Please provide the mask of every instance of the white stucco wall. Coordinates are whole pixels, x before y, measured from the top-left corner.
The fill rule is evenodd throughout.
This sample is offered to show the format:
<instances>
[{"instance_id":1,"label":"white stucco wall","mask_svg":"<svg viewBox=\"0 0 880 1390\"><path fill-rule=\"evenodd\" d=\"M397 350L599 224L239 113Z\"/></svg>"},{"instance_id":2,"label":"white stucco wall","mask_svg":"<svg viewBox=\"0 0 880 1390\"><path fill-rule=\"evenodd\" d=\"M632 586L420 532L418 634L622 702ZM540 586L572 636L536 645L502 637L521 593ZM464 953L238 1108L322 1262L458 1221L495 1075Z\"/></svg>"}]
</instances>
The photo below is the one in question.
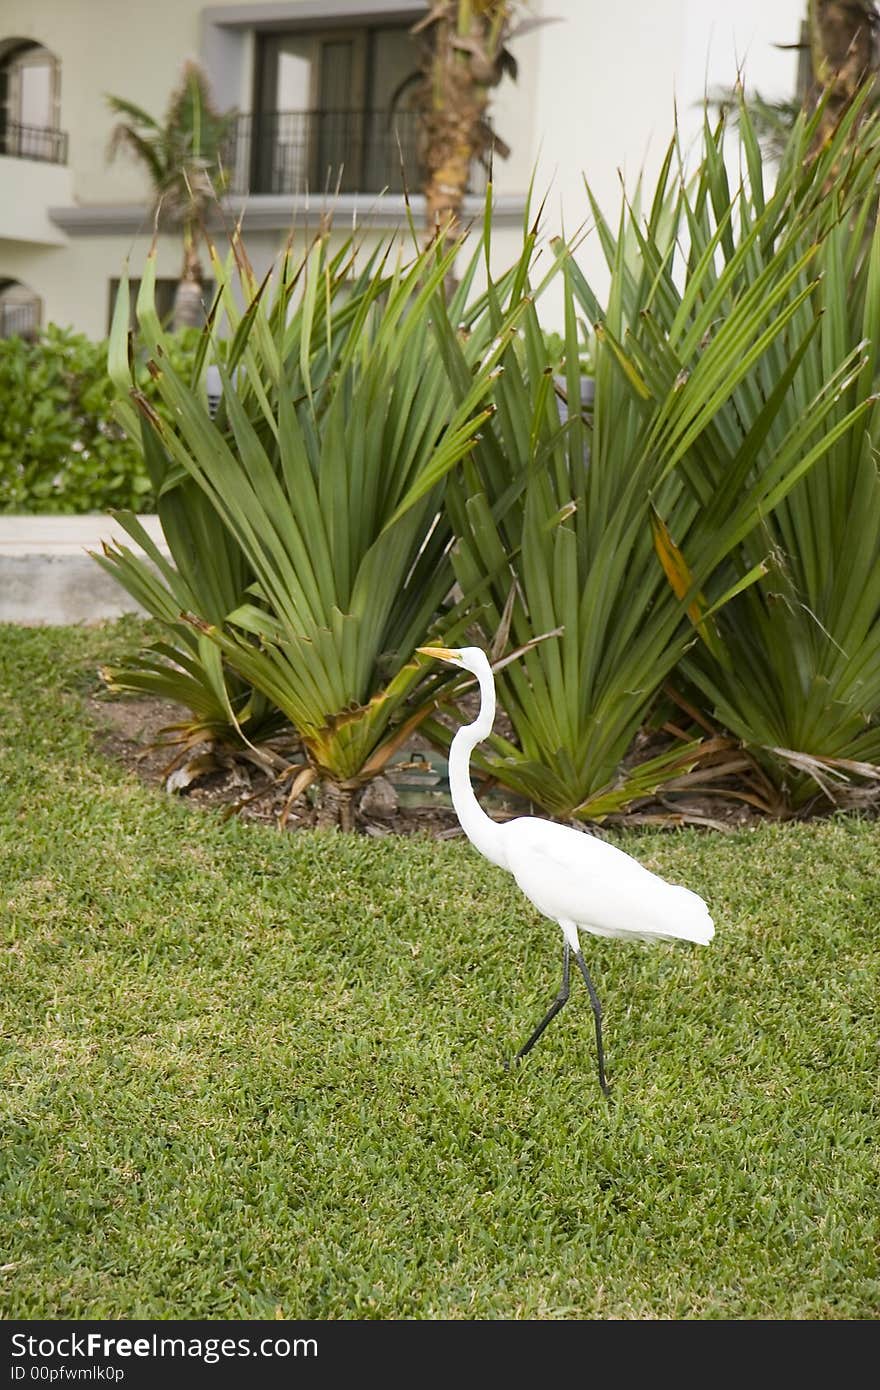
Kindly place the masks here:
<instances>
[{"instance_id":1,"label":"white stucco wall","mask_svg":"<svg viewBox=\"0 0 880 1390\"><path fill-rule=\"evenodd\" d=\"M635 4L610 5L600 0L563 4L539 0L547 14L565 14L564 21L538 30L532 137L538 191L550 190L546 219L550 228L563 224L569 235L590 218L584 187L585 177L606 214L620 209L620 176L631 191L641 170L648 185L657 174L673 131L676 109L683 146L688 149L701 130L703 93L734 85L740 63L747 83L772 99L794 95L798 54L773 47L778 43L796 43L806 8L805 0L741 0L733 7L725 0L644 0ZM605 284L604 264L595 235L588 233L578 260L598 286ZM545 302L547 313L560 317L559 301L551 294Z\"/></svg>"},{"instance_id":2,"label":"white stucco wall","mask_svg":"<svg viewBox=\"0 0 880 1390\"><path fill-rule=\"evenodd\" d=\"M5 241L21 241L27 243L54 245L64 244L67 238L49 219L47 210L49 206L71 201L72 183L70 168L64 166L0 155L0 245Z\"/></svg>"}]
</instances>

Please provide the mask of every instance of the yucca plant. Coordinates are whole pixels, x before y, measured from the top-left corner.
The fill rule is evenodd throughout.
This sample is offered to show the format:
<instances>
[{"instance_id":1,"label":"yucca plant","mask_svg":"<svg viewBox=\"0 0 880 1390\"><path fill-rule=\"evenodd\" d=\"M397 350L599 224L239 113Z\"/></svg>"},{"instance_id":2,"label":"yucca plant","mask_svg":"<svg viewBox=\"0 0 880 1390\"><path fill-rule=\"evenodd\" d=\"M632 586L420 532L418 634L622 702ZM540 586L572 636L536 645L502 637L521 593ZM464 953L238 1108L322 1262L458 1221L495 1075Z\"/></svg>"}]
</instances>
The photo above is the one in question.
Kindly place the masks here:
<instances>
[{"instance_id":1,"label":"yucca plant","mask_svg":"<svg viewBox=\"0 0 880 1390\"><path fill-rule=\"evenodd\" d=\"M536 317L527 317L522 368L511 351L495 388L497 415L449 495L459 542L454 563L464 590L478 589L484 576L486 635L507 621L517 643L530 633L561 629L559 640L543 642L501 675L498 688L517 740L493 739L492 774L556 816L601 819L681 774L702 750L681 746L628 770L623 761L663 682L695 640L695 626L711 645L713 616L764 572L764 549L743 567L743 545L825 452L864 414L864 403L844 398L865 360L851 344L827 355L802 418L773 431L795 373L817 330L815 246L788 228L779 202L755 208L734 237L740 195L722 194L717 135L707 127L703 164L693 180L677 175L672 143L643 226L637 209L624 203L616 236L593 206L612 281L604 306L571 260L564 263L567 398L579 403L578 312L596 329L595 398L588 417L574 409L563 426ZM804 219L822 205L798 184Z\"/></svg>"},{"instance_id":2,"label":"yucca plant","mask_svg":"<svg viewBox=\"0 0 880 1390\"><path fill-rule=\"evenodd\" d=\"M137 352L156 355L185 385L207 421L209 414L205 369L219 356L224 356L241 406L263 430L265 393L276 394L283 361L287 388L297 396L306 393L306 382L319 402L365 296L374 298L381 283L380 259L386 249L378 246L356 274L353 269L359 247L349 238L331 254L327 229L297 257L288 246L274 277L258 284L237 229L224 262L209 243L217 296L195 352L191 371L183 378L168 334L161 328L155 310L155 253L148 256L137 304L140 333L136 339L128 331L128 287L123 275L110 338L110 371L119 392L118 413L130 436L140 439L172 561L162 555L133 513L113 513L147 558L124 545L109 544L95 557L161 625L162 638L104 675L111 690L153 694L186 706L189 715L167 731L168 739L185 749L206 740L252 754L257 744L263 750L258 760L273 762L265 743L286 721L275 705L225 662L216 647L192 621L216 626L244 602L255 576L249 558L199 486L168 450L154 413L138 389ZM228 441L233 440L225 399L221 396L213 427Z\"/></svg>"},{"instance_id":3,"label":"yucca plant","mask_svg":"<svg viewBox=\"0 0 880 1390\"><path fill-rule=\"evenodd\" d=\"M221 369L225 412L212 422L197 389L178 375L166 359L159 324L143 303L139 315L160 396L178 423L172 429L138 397L149 435L199 492L206 512L236 547L251 577L247 594L210 619L194 614L193 633L287 717L298 733L305 755L291 794L320 779L339 807L340 824L350 824L352 794L381 769L436 698L437 682L411 656L436 621L454 581L449 558L450 530L442 509L446 476L470 450L491 412L485 398L523 306L518 289L524 276L507 276L509 292L491 331L460 341L446 313L442 286L460 246L450 243L374 269L363 292L345 302L352 315L338 344L332 336L335 320L317 313L327 281L312 270L304 278L297 354L278 345L283 326L259 315L259 287L245 312ZM467 365L468 387L456 394L444 364L454 350ZM451 607L436 627L453 639L468 615ZM234 377L237 356L244 370L241 384ZM474 279L471 267L458 300Z\"/></svg>"},{"instance_id":4,"label":"yucca plant","mask_svg":"<svg viewBox=\"0 0 880 1390\"><path fill-rule=\"evenodd\" d=\"M800 184L825 191L822 205L805 204L802 228L796 195L788 216L796 248L818 243L814 264L822 276L811 306L801 305L791 323L804 347L794 354L782 338L770 346L752 389L764 400L776 378L790 382L765 442L752 463L753 476L762 476L780 446L812 422L813 402L821 383L848 354L862 353L858 370L850 374L824 419L824 457L741 544L740 566L745 571L762 557L767 573L719 614L708 641L695 645L682 668L710 702L710 711L752 751L775 788L781 813L800 812L814 804L861 805L880 800L880 477L876 466L880 424L876 401L880 326L880 232L877 227L876 181L880 167L880 127L875 120L859 125L859 154L829 186L829 169L813 173L808 155L815 142L814 121L800 119L786 150L787 175L772 196L774 202ZM737 413L749 404L739 393L715 421L721 457L737 430ZM752 160L750 183L741 195L744 222L755 219L764 200L760 166ZM682 550L691 559L692 538L681 536ZM825 161L841 159L833 149Z\"/></svg>"}]
</instances>

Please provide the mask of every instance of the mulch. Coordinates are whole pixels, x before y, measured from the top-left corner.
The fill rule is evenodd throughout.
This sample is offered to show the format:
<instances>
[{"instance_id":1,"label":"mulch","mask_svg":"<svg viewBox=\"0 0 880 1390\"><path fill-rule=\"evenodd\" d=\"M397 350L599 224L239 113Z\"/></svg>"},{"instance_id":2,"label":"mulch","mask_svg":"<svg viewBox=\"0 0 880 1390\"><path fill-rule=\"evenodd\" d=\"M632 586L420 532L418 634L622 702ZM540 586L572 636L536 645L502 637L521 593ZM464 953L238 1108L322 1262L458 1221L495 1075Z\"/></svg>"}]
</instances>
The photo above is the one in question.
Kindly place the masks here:
<instances>
[{"instance_id":1,"label":"mulch","mask_svg":"<svg viewBox=\"0 0 880 1390\"><path fill-rule=\"evenodd\" d=\"M314 787L289 805L290 779L271 775L248 761L200 745L182 758L166 730L186 717L186 711L171 702L155 698L115 697L93 693L87 700L99 751L161 794L176 795L194 808L208 809L293 831L326 823L326 811ZM354 829L371 836L412 835L453 838L462 834L449 798L444 758L416 734L385 777L377 779L355 798ZM765 818L733 795L726 797L722 795L660 798L606 824L664 826L691 824L733 830ZM494 786L481 798L489 813L501 819L534 812L527 800Z\"/></svg>"}]
</instances>

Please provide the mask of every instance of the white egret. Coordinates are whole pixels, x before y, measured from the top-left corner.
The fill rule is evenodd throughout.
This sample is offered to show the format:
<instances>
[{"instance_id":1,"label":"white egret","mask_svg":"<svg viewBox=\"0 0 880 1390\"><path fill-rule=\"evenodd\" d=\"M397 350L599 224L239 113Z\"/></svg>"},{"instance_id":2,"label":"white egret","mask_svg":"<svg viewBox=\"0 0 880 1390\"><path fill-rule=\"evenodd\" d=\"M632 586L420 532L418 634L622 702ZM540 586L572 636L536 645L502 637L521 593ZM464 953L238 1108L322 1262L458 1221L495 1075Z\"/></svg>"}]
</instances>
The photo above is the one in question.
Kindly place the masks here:
<instances>
[{"instance_id":1,"label":"white egret","mask_svg":"<svg viewBox=\"0 0 880 1390\"><path fill-rule=\"evenodd\" d=\"M610 1094L605 1072L600 1003L583 956L578 935L579 928L599 936L638 939L682 939L706 945L714 935L714 926L705 901L690 889L669 883L618 848L574 828L533 817L520 817L504 823L494 821L483 811L472 788L469 768L471 751L491 732L495 714L495 691L491 666L480 648L419 647L418 652L470 671L479 681L481 701L477 720L458 729L450 747L449 776L453 805L466 836L489 861L511 873L522 891L540 912L558 923L563 933L563 980L558 996L514 1059L525 1057L570 996L570 959L572 952L586 984L595 1021L600 1086L606 1095Z\"/></svg>"}]
</instances>

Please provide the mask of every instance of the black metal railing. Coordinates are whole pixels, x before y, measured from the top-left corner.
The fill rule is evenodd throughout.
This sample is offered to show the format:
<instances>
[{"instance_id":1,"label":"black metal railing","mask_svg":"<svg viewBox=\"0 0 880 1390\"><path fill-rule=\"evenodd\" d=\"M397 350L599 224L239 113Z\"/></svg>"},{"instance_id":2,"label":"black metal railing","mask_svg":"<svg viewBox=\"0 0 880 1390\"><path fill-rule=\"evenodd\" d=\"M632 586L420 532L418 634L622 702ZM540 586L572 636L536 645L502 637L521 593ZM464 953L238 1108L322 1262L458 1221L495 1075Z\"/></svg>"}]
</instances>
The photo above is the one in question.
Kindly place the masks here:
<instances>
[{"instance_id":1,"label":"black metal railing","mask_svg":"<svg viewBox=\"0 0 880 1390\"><path fill-rule=\"evenodd\" d=\"M52 128L33 126L7 121L0 125L0 155L22 158L57 164L66 164L68 153L68 137L67 132Z\"/></svg>"},{"instance_id":2,"label":"black metal railing","mask_svg":"<svg viewBox=\"0 0 880 1390\"><path fill-rule=\"evenodd\" d=\"M305 192L378 193L383 191L419 193L423 188L424 174L420 153L418 117L415 112L378 110L326 110L239 114L235 119L224 157L232 193L301 194ZM485 173L477 163L471 169L470 193L485 190Z\"/></svg>"},{"instance_id":3,"label":"black metal railing","mask_svg":"<svg viewBox=\"0 0 880 1390\"><path fill-rule=\"evenodd\" d=\"M0 340L16 336L31 340L36 337L40 327L40 305L36 302L15 304L0 302Z\"/></svg>"}]
</instances>

